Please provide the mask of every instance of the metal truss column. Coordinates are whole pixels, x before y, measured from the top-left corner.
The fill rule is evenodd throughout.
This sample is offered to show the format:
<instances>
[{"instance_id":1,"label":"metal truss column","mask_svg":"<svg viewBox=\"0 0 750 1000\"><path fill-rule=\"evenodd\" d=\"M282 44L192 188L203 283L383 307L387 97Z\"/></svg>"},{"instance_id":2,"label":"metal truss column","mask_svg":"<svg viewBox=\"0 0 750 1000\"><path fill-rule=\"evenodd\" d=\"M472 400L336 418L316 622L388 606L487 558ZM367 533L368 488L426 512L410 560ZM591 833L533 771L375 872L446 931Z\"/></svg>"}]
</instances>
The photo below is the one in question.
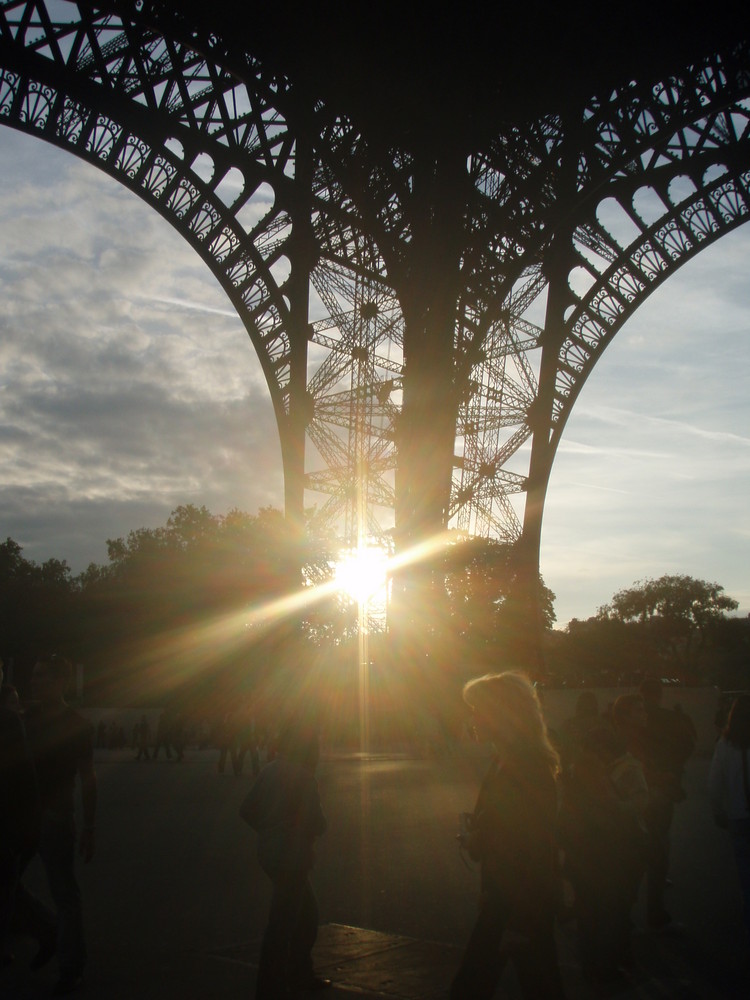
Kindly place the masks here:
<instances>
[{"instance_id":1,"label":"metal truss column","mask_svg":"<svg viewBox=\"0 0 750 1000\"><path fill-rule=\"evenodd\" d=\"M408 545L442 530L447 523L459 399L455 387L454 336L460 277L460 255L463 238L463 189L467 181L460 156L447 155L416 172L412 245L409 249L409 265L397 290L404 314L404 370L402 411L398 432L399 454L396 505L397 537Z\"/></svg>"},{"instance_id":2,"label":"metal truss column","mask_svg":"<svg viewBox=\"0 0 750 1000\"><path fill-rule=\"evenodd\" d=\"M544 663L541 642L543 627L540 602L540 548L545 500L556 449L552 435L554 402L559 350L565 335L564 314L571 300L565 239L559 232L548 252L545 269L548 280L548 290L544 329L540 338L541 354L537 395L529 412L529 424L532 430L532 439L522 533L517 550L517 579L519 590L519 612L528 619L524 623L528 637L524 666L544 674Z\"/></svg>"},{"instance_id":3,"label":"metal truss column","mask_svg":"<svg viewBox=\"0 0 750 1000\"><path fill-rule=\"evenodd\" d=\"M310 278L317 256L316 247L310 214L311 194L314 168L313 147L305 116L300 114L295 143L295 171L291 194L290 212L292 228L288 251L291 268L286 287L289 303L289 375L287 418L281 434L281 443L284 477L285 518L294 537L301 540L304 532L305 450L306 431L310 416L310 406L307 388L307 369L309 336Z\"/></svg>"},{"instance_id":4,"label":"metal truss column","mask_svg":"<svg viewBox=\"0 0 750 1000\"><path fill-rule=\"evenodd\" d=\"M397 427L398 463L396 475L396 549L403 551L433 538L447 528L459 401L456 387L454 341L460 281L460 256L465 237L466 161L459 149L448 149L420 158L414 166L413 229L407 264L395 283L404 318L403 408ZM438 584L428 565L410 569L400 588L400 602L394 593L393 621L400 610L405 627L434 603L425 592Z\"/></svg>"}]
</instances>

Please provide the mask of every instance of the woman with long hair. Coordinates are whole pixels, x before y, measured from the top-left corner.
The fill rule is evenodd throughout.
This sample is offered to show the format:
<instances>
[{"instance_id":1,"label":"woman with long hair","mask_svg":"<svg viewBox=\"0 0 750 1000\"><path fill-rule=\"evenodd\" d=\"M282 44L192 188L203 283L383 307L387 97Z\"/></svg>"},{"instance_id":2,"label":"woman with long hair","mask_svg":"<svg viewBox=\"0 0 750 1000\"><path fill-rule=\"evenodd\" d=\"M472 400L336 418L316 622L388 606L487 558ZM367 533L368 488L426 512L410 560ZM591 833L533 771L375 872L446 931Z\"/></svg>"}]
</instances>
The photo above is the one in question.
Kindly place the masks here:
<instances>
[{"instance_id":1,"label":"woman with long hair","mask_svg":"<svg viewBox=\"0 0 750 1000\"><path fill-rule=\"evenodd\" d=\"M709 789L713 814L718 825L729 830L737 864L743 901L745 923L750 931L750 695L740 695L733 702L724 731L716 745L709 776Z\"/></svg>"},{"instance_id":2,"label":"woman with long hair","mask_svg":"<svg viewBox=\"0 0 750 1000\"><path fill-rule=\"evenodd\" d=\"M451 1000L490 1000L508 960L514 964L524 997L542 1000L564 996L554 940L554 918L560 896L556 835L558 755L550 742L537 693L526 675L516 670L474 679L464 686L464 698L472 710L476 737L493 743L495 755L480 790L474 811L468 818L468 832L462 836L463 845L481 866L481 893L478 917L450 993Z\"/></svg>"}]
</instances>

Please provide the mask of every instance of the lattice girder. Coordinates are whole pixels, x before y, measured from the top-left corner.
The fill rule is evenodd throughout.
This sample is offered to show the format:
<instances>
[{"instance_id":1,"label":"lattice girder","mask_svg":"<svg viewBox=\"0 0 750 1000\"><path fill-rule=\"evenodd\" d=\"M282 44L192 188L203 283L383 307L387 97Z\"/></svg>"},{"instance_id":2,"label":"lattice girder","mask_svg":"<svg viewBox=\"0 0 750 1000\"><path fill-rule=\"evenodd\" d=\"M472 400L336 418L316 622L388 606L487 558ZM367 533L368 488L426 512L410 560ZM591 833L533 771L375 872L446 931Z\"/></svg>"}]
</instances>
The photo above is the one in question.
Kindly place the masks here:
<instances>
[{"instance_id":1,"label":"lattice girder","mask_svg":"<svg viewBox=\"0 0 750 1000\"><path fill-rule=\"evenodd\" d=\"M632 207L632 195L642 187L628 178L621 191L615 186L616 199L633 222L641 228L638 235L601 274L583 296L576 296L567 321L565 338L559 352L559 369L553 418L553 438L558 441L575 399L603 350L641 302L680 266L710 244L750 218L750 132L746 131L741 139L728 149L695 155L691 173L705 176L709 168L720 163L728 166L715 181L703 185L689 198L674 204L669 199L670 180L685 174L684 164L665 164L649 171L644 180L651 183L659 193L664 207L662 216L647 226ZM728 164L740 164L744 161L747 169L729 168Z\"/></svg>"},{"instance_id":2,"label":"lattice girder","mask_svg":"<svg viewBox=\"0 0 750 1000\"><path fill-rule=\"evenodd\" d=\"M262 129L254 128L255 148L249 156L248 143L237 156L196 116L172 105L164 108L155 94L161 91L190 97L190 84L181 79L188 60L175 67L169 60L152 58L156 44L174 53L174 46L141 32L141 57L133 55L133 37L110 19L100 23L82 7L80 21L70 26L55 25L44 4L0 4L0 56L3 66L21 66L25 75L4 69L0 83L0 121L46 139L105 170L159 211L209 264L243 317L267 377L278 413L281 401L288 321L287 304L272 270L284 254L285 240L278 235L290 225L274 207L264 221L266 233L278 236L264 247L259 224L249 236L236 219L262 184L284 188L291 141L276 110L263 102L251 116L277 133L260 139ZM244 180L244 190L230 207L222 201L218 186L232 168ZM214 106L226 92L236 94L237 81L219 71L206 74L214 89ZM208 183L191 168L199 153L209 157L215 172ZM103 53L95 47L101 32L119 32ZM36 40L25 46L25 34L35 29L30 11L45 12L33 33ZM10 17L16 7L26 14L16 25ZM60 45L65 27L73 37L62 51ZM252 95L262 102L261 90Z\"/></svg>"},{"instance_id":3,"label":"lattice girder","mask_svg":"<svg viewBox=\"0 0 750 1000\"><path fill-rule=\"evenodd\" d=\"M319 512L323 518L347 511L358 469L369 468L364 491L372 508L393 505L404 372L404 302L421 266L417 244L419 151L376 143L342 113L266 67L242 41L193 24L183 5L135 0L106 3L0 0L0 121L63 147L110 173L162 214L208 263L245 324L266 375L282 438L289 433L293 411L304 414L311 447L307 485L330 496ZM521 526L509 497L527 487L518 452L532 434L552 456L576 397L605 346L646 296L682 263L747 218L750 157L750 49L743 38L666 79L631 81L556 113L508 126L466 150L455 193L463 217L451 373L444 397L459 400L449 513L465 531L516 538ZM539 321L553 271L564 275L565 316L552 326ZM552 355L554 366L551 412L539 407L539 372ZM300 317L298 309L300 280L309 287L309 315ZM444 140L434 142L435 165L450 142L450 125ZM301 179L300 149L310 155L310 174ZM368 511L370 529L383 531L378 518ZM645 189L654 218L643 213ZM445 206L429 208L438 219Z\"/></svg>"}]
</instances>

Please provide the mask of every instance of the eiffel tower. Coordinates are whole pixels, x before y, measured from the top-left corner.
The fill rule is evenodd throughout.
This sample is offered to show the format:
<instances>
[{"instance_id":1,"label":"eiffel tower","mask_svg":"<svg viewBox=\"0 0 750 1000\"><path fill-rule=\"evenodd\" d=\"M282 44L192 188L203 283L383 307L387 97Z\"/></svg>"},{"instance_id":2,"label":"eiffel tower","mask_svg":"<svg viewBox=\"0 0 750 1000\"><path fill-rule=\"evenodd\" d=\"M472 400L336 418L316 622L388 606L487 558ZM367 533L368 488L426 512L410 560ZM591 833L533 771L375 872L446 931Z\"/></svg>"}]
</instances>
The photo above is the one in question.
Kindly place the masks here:
<instances>
[{"instance_id":1,"label":"eiffel tower","mask_svg":"<svg viewBox=\"0 0 750 1000\"><path fill-rule=\"evenodd\" d=\"M37 136L101 168L161 213L205 261L240 315L264 371L281 438L287 519L298 530L311 500L319 523L338 526L347 538L392 536L401 552L455 526L465 533L518 543L528 587L537 578L543 509L554 458L574 402L605 348L645 298L689 259L747 220L750 201L750 28L742 4L720 2L679 23L655 19L654 5L637 1L621 9L599 3L547 5L455 4L440 12L419 4L317 5L170 2L166 0L0 0L0 123Z\"/></svg>"}]
</instances>

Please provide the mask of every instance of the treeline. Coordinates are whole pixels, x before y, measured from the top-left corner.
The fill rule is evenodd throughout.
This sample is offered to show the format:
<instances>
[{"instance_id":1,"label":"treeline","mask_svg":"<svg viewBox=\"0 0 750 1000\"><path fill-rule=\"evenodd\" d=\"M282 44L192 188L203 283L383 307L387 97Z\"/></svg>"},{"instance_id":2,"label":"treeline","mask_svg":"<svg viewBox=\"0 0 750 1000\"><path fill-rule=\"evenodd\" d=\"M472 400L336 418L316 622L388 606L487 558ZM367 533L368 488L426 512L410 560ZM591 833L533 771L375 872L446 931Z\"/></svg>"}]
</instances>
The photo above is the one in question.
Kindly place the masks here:
<instances>
[{"instance_id":1,"label":"treeline","mask_svg":"<svg viewBox=\"0 0 750 1000\"><path fill-rule=\"evenodd\" d=\"M573 619L564 632L548 634L547 658L553 678L568 684L630 685L649 675L669 678L686 684L713 684L726 689L750 688L750 617L737 617L730 614L738 609L738 602L726 594L720 585L684 575L665 575L657 579L649 579L617 592L609 603L600 607L596 615L584 621Z\"/></svg>"},{"instance_id":2,"label":"treeline","mask_svg":"<svg viewBox=\"0 0 750 1000\"><path fill-rule=\"evenodd\" d=\"M350 599L330 588L320 591L314 586L332 580L337 552L336 540L326 537L294 538L280 511L266 507L253 516L235 509L221 517L200 506L177 506L161 528L142 528L107 542L108 561L74 576L64 561L52 559L38 565L24 557L21 547L11 538L0 544L0 653L22 689L39 653L56 651L85 666L85 697L90 703L135 702L158 705L191 689L191 699L226 700L267 683L270 677L309 668L310 663L356 715L356 696L344 678L356 678L357 609ZM385 640L383 619L370 620L370 655L377 664L386 664L395 698L412 696L422 677L426 697L434 696L438 676L455 699L460 682L479 669L490 669L500 660L519 660L530 614L519 599L513 546L456 536L456 543L413 570L417 579L442 582L409 586L411 606L400 605L402 627ZM544 629L554 625L554 595L538 580ZM308 586L300 588L300 565ZM409 689L395 693L402 681Z\"/></svg>"},{"instance_id":3,"label":"treeline","mask_svg":"<svg viewBox=\"0 0 750 1000\"><path fill-rule=\"evenodd\" d=\"M38 565L24 558L21 547L10 538L0 545L0 653L6 663L13 662L15 680L22 687L36 657L43 651L56 651L85 666L87 700L152 702L157 704L210 668L217 674L230 670L258 643L252 627L254 608L280 599L292 589L300 557L300 543L291 537L280 511L266 507L253 516L235 509L220 517L199 506L183 505L174 510L163 527L131 531L126 537L107 541L108 564L92 565L75 577L66 562L53 559ZM307 561L327 566L328 556L322 539L315 550L302 554Z\"/></svg>"},{"instance_id":4,"label":"treeline","mask_svg":"<svg viewBox=\"0 0 750 1000\"><path fill-rule=\"evenodd\" d=\"M322 599L312 585L332 579L337 549L331 538L294 538L280 511L266 507L253 516L235 509L221 517L200 506L177 506L162 528L133 530L126 537L107 541L108 561L74 577L65 561L30 562L12 538L0 544L0 653L22 689L38 654L58 651L85 667L85 699L90 703L161 704L179 698L222 704L269 686L286 699L282 686L295 687L297 696L320 698L323 687L341 717L357 716L357 614L352 602L330 589ZM408 588L408 599L394 604L388 637L380 633L383 622L372 621L368 656L373 665L373 689L382 688L385 715L395 703L419 700L427 712L439 716L442 704L455 704L462 681L479 672L521 665L553 684L618 684L646 674L744 687L750 662L750 621L729 616L738 606L718 585L684 576L667 576L622 590L592 618L555 631L554 595L539 576L537 601L530 601L519 574L513 545L456 536L457 541L414 572L426 583ZM543 663L532 640L542 629ZM300 564L310 587L300 589Z\"/></svg>"}]
</instances>

